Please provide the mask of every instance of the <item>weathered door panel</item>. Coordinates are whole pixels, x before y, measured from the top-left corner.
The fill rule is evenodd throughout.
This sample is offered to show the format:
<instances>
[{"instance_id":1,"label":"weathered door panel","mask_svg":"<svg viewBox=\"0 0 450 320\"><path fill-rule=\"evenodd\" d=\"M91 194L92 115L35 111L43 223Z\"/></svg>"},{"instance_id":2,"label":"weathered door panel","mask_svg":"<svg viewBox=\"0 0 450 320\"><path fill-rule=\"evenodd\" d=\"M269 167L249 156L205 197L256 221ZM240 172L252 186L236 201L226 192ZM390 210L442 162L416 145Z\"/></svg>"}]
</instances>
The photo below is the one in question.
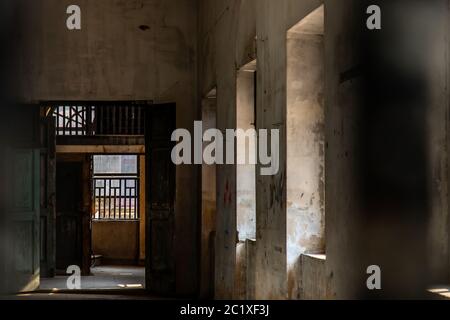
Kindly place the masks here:
<instances>
[{"instance_id":1,"label":"weathered door panel","mask_svg":"<svg viewBox=\"0 0 450 320\"><path fill-rule=\"evenodd\" d=\"M83 162L72 162L58 161L56 175L56 267L59 273L65 273L68 266L75 265L82 267L82 258L83 254L82 239L83 194L82 176L83 170Z\"/></svg>"},{"instance_id":2,"label":"weathered door panel","mask_svg":"<svg viewBox=\"0 0 450 320\"><path fill-rule=\"evenodd\" d=\"M55 275L56 263L56 257L55 253L56 249L56 196L55 192L56 174L55 133L55 121L54 117L49 117L42 120L41 131L41 179L40 192L41 196L40 203L40 234L41 240L40 255L41 259L40 263L41 273L41 277L52 277Z\"/></svg>"},{"instance_id":3,"label":"weathered door panel","mask_svg":"<svg viewBox=\"0 0 450 320\"><path fill-rule=\"evenodd\" d=\"M8 110L7 117L1 119L7 122L7 126L2 126L2 141L7 143L1 145L2 167L0 168L2 180L0 186L3 199L1 215L1 247L0 258L2 283L0 283L0 291L12 293L33 290L39 286L40 261L39 198L40 170L39 161L39 107L32 105L18 105Z\"/></svg>"},{"instance_id":4,"label":"weathered door panel","mask_svg":"<svg viewBox=\"0 0 450 320\"><path fill-rule=\"evenodd\" d=\"M7 237L7 257L9 257L7 267L7 287L9 292L31 291L37 288L39 284L40 250L39 245L40 241L39 232L40 221L39 212L39 184L40 180L39 167L39 149L15 149L8 152L9 180L11 184L10 196L8 200L8 220L7 222L9 235Z\"/></svg>"},{"instance_id":5,"label":"weathered door panel","mask_svg":"<svg viewBox=\"0 0 450 320\"><path fill-rule=\"evenodd\" d=\"M146 285L147 289L155 293L170 294L175 292L175 278L174 225L175 183L175 166L171 160L171 152L173 145L170 138L175 127L175 105L167 105L158 105L147 109L146 121L146 194L147 203L146 208Z\"/></svg>"}]
</instances>

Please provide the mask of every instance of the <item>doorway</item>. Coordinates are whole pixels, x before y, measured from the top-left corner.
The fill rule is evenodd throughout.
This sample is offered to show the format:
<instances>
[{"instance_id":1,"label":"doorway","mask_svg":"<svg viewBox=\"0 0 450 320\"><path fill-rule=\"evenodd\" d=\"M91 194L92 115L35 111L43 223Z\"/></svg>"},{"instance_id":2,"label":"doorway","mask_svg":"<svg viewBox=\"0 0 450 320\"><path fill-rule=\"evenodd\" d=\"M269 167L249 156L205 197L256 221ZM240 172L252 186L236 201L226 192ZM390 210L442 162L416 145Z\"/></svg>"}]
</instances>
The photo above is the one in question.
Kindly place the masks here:
<instances>
[{"instance_id":1,"label":"doorway","mask_svg":"<svg viewBox=\"0 0 450 320\"><path fill-rule=\"evenodd\" d=\"M55 244L56 276L46 275L41 276L40 290L67 290L67 280L71 274L66 273L69 266L79 266L81 270L81 289L146 289L154 293L173 294L175 290L174 216L175 190L175 167L170 158L172 148L171 135L175 127L175 104L160 105L132 104L130 113L123 104L101 103L65 103L46 103L44 114L56 116L56 174L55 183L56 203ZM131 122L124 118L128 114L134 118ZM119 107L120 112L113 112L114 105ZM116 123L109 132L110 122ZM120 118L114 120L114 114Z\"/></svg>"},{"instance_id":2,"label":"doorway","mask_svg":"<svg viewBox=\"0 0 450 320\"><path fill-rule=\"evenodd\" d=\"M96 155L92 156L93 166L92 182L93 194L92 231L92 259L91 272L94 276L117 273L121 278L115 285L120 288L145 288L145 271L140 259L141 246L145 246L145 234L141 232L144 221L141 217L146 208L141 206L146 199L141 189L143 177L140 171L141 163L139 154L132 155Z\"/></svg>"},{"instance_id":3,"label":"doorway","mask_svg":"<svg viewBox=\"0 0 450 320\"><path fill-rule=\"evenodd\" d=\"M83 204L83 183L82 179L83 169L83 162L79 161L57 161L56 189L65 192L56 192L56 268L58 274L64 274L67 267L73 265L82 266L83 258L83 247L82 238L83 236L82 223L84 213L82 208Z\"/></svg>"}]
</instances>

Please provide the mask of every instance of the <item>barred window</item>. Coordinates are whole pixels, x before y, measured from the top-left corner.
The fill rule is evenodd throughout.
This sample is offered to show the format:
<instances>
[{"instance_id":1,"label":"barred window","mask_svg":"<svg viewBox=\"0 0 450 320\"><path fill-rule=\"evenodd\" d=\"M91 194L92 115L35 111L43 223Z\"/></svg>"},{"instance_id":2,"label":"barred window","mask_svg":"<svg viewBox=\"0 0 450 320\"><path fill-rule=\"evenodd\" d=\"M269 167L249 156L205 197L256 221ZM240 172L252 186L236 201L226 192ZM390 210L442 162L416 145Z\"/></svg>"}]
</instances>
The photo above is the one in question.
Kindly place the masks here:
<instances>
[{"instance_id":1,"label":"barred window","mask_svg":"<svg viewBox=\"0 0 450 320\"><path fill-rule=\"evenodd\" d=\"M55 108L54 115L56 118L56 134L60 136L82 136L89 135L92 127L92 122L95 117L95 107L87 105L82 106L78 105L60 105Z\"/></svg>"},{"instance_id":2,"label":"barred window","mask_svg":"<svg viewBox=\"0 0 450 320\"><path fill-rule=\"evenodd\" d=\"M137 155L97 155L93 157L93 182L94 201L95 207L93 215L93 219L98 220L135 220L139 219L139 161Z\"/></svg>"},{"instance_id":3,"label":"barred window","mask_svg":"<svg viewBox=\"0 0 450 320\"><path fill-rule=\"evenodd\" d=\"M59 136L83 136L106 135L136 135L140 136L144 135L145 117L145 110L152 103L147 101L133 101L129 102L125 101L117 102L76 102L48 103L56 120L56 134Z\"/></svg>"}]
</instances>

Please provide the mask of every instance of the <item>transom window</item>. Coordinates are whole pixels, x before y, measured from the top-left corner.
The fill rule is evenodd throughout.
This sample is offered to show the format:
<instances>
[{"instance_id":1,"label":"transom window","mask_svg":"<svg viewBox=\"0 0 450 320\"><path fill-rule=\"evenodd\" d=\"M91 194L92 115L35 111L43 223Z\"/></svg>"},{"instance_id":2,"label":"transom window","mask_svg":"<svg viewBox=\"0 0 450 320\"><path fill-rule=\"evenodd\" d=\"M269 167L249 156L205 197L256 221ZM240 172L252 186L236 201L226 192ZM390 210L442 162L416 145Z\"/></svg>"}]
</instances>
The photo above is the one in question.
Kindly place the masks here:
<instances>
[{"instance_id":1,"label":"transom window","mask_svg":"<svg viewBox=\"0 0 450 320\"><path fill-rule=\"evenodd\" d=\"M56 119L56 134L59 136L82 136L105 135L136 135L140 136L144 135L145 127L145 109L152 104L151 101L133 101L103 102L97 101L95 102L78 102L48 103L51 112Z\"/></svg>"},{"instance_id":2,"label":"transom window","mask_svg":"<svg viewBox=\"0 0 450 320\"><path fill-rule=\"evenodd\" d=\"M89 135L92 130L92 123L95 118L95 106L85 106L71 105L69 106L59 106L55 108L54 115L56 118L56 134L61 136L65 135L82 136Z\"/></svg>"}]
</instances>

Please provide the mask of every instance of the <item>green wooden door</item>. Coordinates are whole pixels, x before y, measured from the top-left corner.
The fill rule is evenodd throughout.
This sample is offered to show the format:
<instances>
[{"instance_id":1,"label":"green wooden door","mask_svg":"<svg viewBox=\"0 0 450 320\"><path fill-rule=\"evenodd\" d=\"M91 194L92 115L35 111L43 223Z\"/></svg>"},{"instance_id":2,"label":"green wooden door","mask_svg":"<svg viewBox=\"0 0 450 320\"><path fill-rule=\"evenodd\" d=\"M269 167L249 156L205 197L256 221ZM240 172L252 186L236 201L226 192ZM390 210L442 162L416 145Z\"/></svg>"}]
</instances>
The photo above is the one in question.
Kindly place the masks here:
<instances>
[{"instance_id":1,"label":"green wooden door","mask_svg":"<svg viewBox=\"0 0 450 320\"><path fill-rule=\"evenodd\" d=\"M7 243L6 247L8 260L6 264L6 287L9 292L17 292L35 290L39 284L40 258L40 218L39 214L40 210L40 194L39 190L40 178L39 162L40 156L40 149L13 149L8 151L7 156L8 160L6 164L9 184L10 188L9 196L7 200L7 235L6 239Z\"/></svg>"}]
</instances>

